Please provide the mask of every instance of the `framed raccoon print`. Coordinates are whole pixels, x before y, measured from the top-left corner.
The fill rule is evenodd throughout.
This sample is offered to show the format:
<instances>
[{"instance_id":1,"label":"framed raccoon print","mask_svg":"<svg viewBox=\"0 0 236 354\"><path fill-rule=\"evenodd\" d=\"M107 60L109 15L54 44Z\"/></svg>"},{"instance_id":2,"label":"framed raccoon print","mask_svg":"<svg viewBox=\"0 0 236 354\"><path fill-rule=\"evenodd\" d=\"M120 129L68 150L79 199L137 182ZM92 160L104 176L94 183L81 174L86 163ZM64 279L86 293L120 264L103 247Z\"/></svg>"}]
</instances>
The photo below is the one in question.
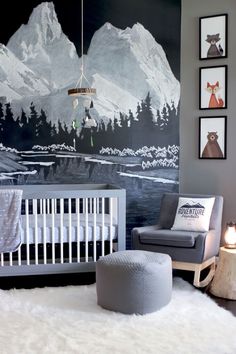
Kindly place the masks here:
<instances>
[{"instance_id":1,"label":"framed raccoon print","mask_svg":"<svg viewBox=\"0 0 236 354\"><path fill-rule=\"evenodd\" d=\"M227 44L228 42L228 14L223 14L219 15L216 15L203 17L199 18L199 60L209 59L213 59L226 58L228 53L227 52L228 48Z\"/></svg>"},{"instance_id":2,"label":"framed raccoon print","mask_svg":"<svg viewBox=\"0 0 236 354\"><path fill-rule=\"evenodd\" d=\"M199 109L202 110L219 109L223 109L227 108L227 65L222 66L200 67L199 70Z\"/></svg>"},{"instance_id":3,"label":"framed raccoon print","mask_svg":"<svg viewBox=\"0 0 236 354\"><path fill-rule=\"evenodd\" d=\"M227 130L226 132L227 124L227 116L214 116L212 117L199 117L199 159L226 159L226 146Z\"/></svg>"}]
</instances>

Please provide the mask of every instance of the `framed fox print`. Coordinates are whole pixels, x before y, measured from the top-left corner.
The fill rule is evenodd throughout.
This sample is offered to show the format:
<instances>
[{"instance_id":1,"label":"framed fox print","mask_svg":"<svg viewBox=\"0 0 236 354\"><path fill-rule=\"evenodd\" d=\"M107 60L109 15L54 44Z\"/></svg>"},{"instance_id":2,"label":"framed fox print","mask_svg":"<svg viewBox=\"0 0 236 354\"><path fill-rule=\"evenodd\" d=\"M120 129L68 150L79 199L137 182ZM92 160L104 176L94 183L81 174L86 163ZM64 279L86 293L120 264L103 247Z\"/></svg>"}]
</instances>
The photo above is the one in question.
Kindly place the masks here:
<instances>
[{"instance_id":1,"label":"framed fox print","mask_svg":"<svg viewBox=\"0 0 236 354\"><path fill-rule=\"evenodd\" d=\"M199 159L226 159L226 147L227 129L226 131L227 125L227 116L214 116L212 117L199 117Z\"/></svg>"},{"instance_id":2,"label":"framed fox print","mask_svg":"<svg viewBox=\"0 0 236 354\"><path fill-rule=\"evenodd\" d=\"M227 108L227 65L219 66L203 67L199 68L199 109L208 109L206 110L215 109L223 109Z\"/></svg>"},{"instance_id":3,"label":"framed fox print","mask_svg":"<svg viewBox=\"0 0 236 354\"><path fill-rule=\"evenodd\" d=\"M213 59L226 58L228 49L228 14L222 14L220 15L216 15L203 17L199 18L199 56L200 60L209 59Z\"/></svg>"}]
</instances>

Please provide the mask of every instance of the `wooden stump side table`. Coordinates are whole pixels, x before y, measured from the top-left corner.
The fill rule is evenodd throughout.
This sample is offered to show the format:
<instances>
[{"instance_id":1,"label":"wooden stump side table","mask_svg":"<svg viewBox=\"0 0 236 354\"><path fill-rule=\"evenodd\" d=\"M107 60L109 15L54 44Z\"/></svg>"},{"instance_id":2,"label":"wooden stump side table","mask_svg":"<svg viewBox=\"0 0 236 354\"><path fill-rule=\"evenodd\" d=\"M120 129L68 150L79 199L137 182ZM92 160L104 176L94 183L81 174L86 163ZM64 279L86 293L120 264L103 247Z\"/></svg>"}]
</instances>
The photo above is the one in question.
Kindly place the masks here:
<instances>
[{"instance_id":1,"label":"wooden stump side table","mask_svg":"<svg viewBox=\"0 0 236 354\"><path fill-rule=\"evenodd\" d=\"M210 293L218 297L234 300L236 300L236 249L228 249L224 247L220 247L219 261L217 266L215 275L209 289Z\"/></svg>"}]
</instances>

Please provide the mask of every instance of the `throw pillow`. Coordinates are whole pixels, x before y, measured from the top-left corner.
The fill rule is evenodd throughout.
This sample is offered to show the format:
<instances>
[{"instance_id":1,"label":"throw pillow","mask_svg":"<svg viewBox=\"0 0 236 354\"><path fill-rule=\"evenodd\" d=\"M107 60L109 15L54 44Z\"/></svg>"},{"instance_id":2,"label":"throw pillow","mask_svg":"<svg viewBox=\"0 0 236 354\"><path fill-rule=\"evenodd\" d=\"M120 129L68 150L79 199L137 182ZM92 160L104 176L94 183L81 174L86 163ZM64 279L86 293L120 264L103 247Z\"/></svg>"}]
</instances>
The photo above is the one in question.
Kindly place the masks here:
<instances>
[{"instance_id":1,"label":"throw pillow","mask_svg":"<svg viewBox=\"0 0 236 354\"><path fill-rule=\"evenodd\" d=\"M180 197L178 202L178 206L176 212L174 223L171 229L172 230L192 231L205 232L209 230L209 227L212 210L214 203L215 199L214 197L210 198L192 198Z\"/></svg>"}]
</instances>

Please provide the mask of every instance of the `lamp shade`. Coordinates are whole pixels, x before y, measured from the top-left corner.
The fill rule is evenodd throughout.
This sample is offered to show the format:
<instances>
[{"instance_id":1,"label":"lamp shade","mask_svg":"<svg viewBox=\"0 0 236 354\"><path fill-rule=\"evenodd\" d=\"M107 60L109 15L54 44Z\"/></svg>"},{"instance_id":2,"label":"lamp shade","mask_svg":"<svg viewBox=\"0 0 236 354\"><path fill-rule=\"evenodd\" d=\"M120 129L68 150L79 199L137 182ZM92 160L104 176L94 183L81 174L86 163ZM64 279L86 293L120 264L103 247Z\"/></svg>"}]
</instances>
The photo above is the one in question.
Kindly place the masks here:
<instances>
[{"instance_id":1,"label":"lamp shade","mask_svg":"<svg viewBox=\"0 0 236 354\"><path fill-rule=\"evenodd\" d=\"M236 248L236 232L235 223L231 222L227 223L227 226L225 234L225 247L228 248Z\"/></svg>"}]
</instances>

